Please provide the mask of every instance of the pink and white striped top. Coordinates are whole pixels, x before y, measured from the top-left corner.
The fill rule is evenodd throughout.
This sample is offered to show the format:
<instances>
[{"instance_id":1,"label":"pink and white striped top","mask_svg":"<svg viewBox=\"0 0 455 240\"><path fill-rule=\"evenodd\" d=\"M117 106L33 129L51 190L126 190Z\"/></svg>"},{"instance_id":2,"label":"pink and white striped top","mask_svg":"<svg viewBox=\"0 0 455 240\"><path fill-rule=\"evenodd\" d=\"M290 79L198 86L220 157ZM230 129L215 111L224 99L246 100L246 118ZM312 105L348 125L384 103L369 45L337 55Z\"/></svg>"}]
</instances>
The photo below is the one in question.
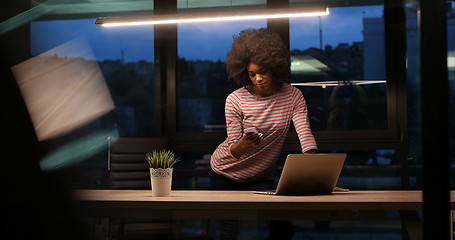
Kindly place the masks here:
<instances>
[{"instance_id":1,"label":"pink and white striped top","mask_svg":"<svg viewBox=\"0 0 455 240\"><path fill-rule=\"evenodd\" d=\"M225 110L227 130L227 139L219 145L212 155L210 163L212 168L216 173L237 181L246 182L259 180L272 179L274 165L280 155L285 138L289 129L291 119L293 122L301 144L302 152L318 148L310 128L305 101L301 91L291 85L284 83L279 91L271 96L263 98L259 98L253 95L244 87L238 89L230 94L226 99ZM250 148L238 159L233 156L230 151L230 146L239 141L243 133L243 129L255 126L259 132L263 134L263 138L260 144Z\"/></svg>"}]
</instances>

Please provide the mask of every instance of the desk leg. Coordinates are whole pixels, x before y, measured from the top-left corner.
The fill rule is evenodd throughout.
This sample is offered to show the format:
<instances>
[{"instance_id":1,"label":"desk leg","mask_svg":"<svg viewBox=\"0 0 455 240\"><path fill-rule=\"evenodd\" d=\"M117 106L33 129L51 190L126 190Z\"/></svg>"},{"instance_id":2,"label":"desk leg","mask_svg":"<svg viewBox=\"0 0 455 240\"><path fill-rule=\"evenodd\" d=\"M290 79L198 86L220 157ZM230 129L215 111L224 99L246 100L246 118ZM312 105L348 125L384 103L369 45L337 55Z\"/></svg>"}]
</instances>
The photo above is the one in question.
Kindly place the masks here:
<instances>
[{"instance_id":1,"label":"desk leg","mask_svg":"<svg viewBox=\"0 0 455 240\"><path fill-rule=\"evenodd\" d=\"M415 211L400 211L400 215L402 223L402 233L403 239L412 240L422 240L423 238L422 226L422 222L417 212Z\"/></svg>"}]
</instances>

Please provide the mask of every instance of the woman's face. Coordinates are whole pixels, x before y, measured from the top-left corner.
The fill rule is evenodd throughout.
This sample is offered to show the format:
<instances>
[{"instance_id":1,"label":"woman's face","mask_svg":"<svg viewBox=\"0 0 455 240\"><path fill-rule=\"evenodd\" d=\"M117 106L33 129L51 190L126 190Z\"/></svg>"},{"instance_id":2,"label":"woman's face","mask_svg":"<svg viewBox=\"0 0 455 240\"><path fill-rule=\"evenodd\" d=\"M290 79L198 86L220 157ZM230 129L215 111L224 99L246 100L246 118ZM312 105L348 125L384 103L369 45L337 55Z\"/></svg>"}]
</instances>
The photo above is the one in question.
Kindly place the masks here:
<instances>
[{"instance_id":1,"label":"woman's face","mask_svg":"<svg viewBox=\"0 0 455 240\"><path fill-rule=\"evenodd\" d=\"M274 90L274 86L273 82L272 75L269 70L266 69L254 63L250 63L247 65L247 69L249 76L250 79L258 91L262 93L267 93Z\"/></svg>"}]
</instances>

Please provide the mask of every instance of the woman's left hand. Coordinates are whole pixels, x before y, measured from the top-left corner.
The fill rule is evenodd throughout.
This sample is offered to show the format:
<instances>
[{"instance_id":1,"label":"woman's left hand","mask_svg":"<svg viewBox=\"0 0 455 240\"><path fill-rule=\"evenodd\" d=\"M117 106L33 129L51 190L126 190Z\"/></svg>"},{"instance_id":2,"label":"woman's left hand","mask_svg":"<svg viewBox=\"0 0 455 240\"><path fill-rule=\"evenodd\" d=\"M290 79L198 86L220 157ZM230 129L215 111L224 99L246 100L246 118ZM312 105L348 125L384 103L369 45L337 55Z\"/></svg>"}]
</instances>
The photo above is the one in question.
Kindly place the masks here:
<instances>
[{"instance_id":1,"label":"woman's left hand","mask_svg":"<svg viewBox=\"0 0 455 240\"><path fill-rule=\"evenodd\" d=\"M336 192L349 192L349 189L346 189L335 186L333 191Z\"/></svg>"}]
</instances>

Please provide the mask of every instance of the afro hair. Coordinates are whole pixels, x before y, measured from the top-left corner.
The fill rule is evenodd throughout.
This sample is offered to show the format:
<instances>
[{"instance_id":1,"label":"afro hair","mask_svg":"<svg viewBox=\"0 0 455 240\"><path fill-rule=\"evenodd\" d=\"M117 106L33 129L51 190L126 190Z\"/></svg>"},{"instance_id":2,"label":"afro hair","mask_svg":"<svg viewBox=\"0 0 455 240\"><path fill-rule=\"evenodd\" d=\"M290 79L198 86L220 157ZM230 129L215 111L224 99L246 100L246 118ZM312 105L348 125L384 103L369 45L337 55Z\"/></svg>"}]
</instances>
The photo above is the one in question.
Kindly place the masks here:
<instances>
[{"instance_id":1,"label":"afro hair","mask_svg":"<svg viewBox=\"0 0 455 240\"><path fill-rule=\"evenodd\" d=\"M247 66L250 63L254 63L270 71L275 81L282 82L286 82L290 72L290 58L288 49L282 41L278 34L272 32L264 28L259 29L249 29L241 31L238 36L233 36L233 43L229 52L225 60L227 73L230 80L231 78L240 85L247 85L252 83L248 75Z\"/></svg>"}]
</instances>

